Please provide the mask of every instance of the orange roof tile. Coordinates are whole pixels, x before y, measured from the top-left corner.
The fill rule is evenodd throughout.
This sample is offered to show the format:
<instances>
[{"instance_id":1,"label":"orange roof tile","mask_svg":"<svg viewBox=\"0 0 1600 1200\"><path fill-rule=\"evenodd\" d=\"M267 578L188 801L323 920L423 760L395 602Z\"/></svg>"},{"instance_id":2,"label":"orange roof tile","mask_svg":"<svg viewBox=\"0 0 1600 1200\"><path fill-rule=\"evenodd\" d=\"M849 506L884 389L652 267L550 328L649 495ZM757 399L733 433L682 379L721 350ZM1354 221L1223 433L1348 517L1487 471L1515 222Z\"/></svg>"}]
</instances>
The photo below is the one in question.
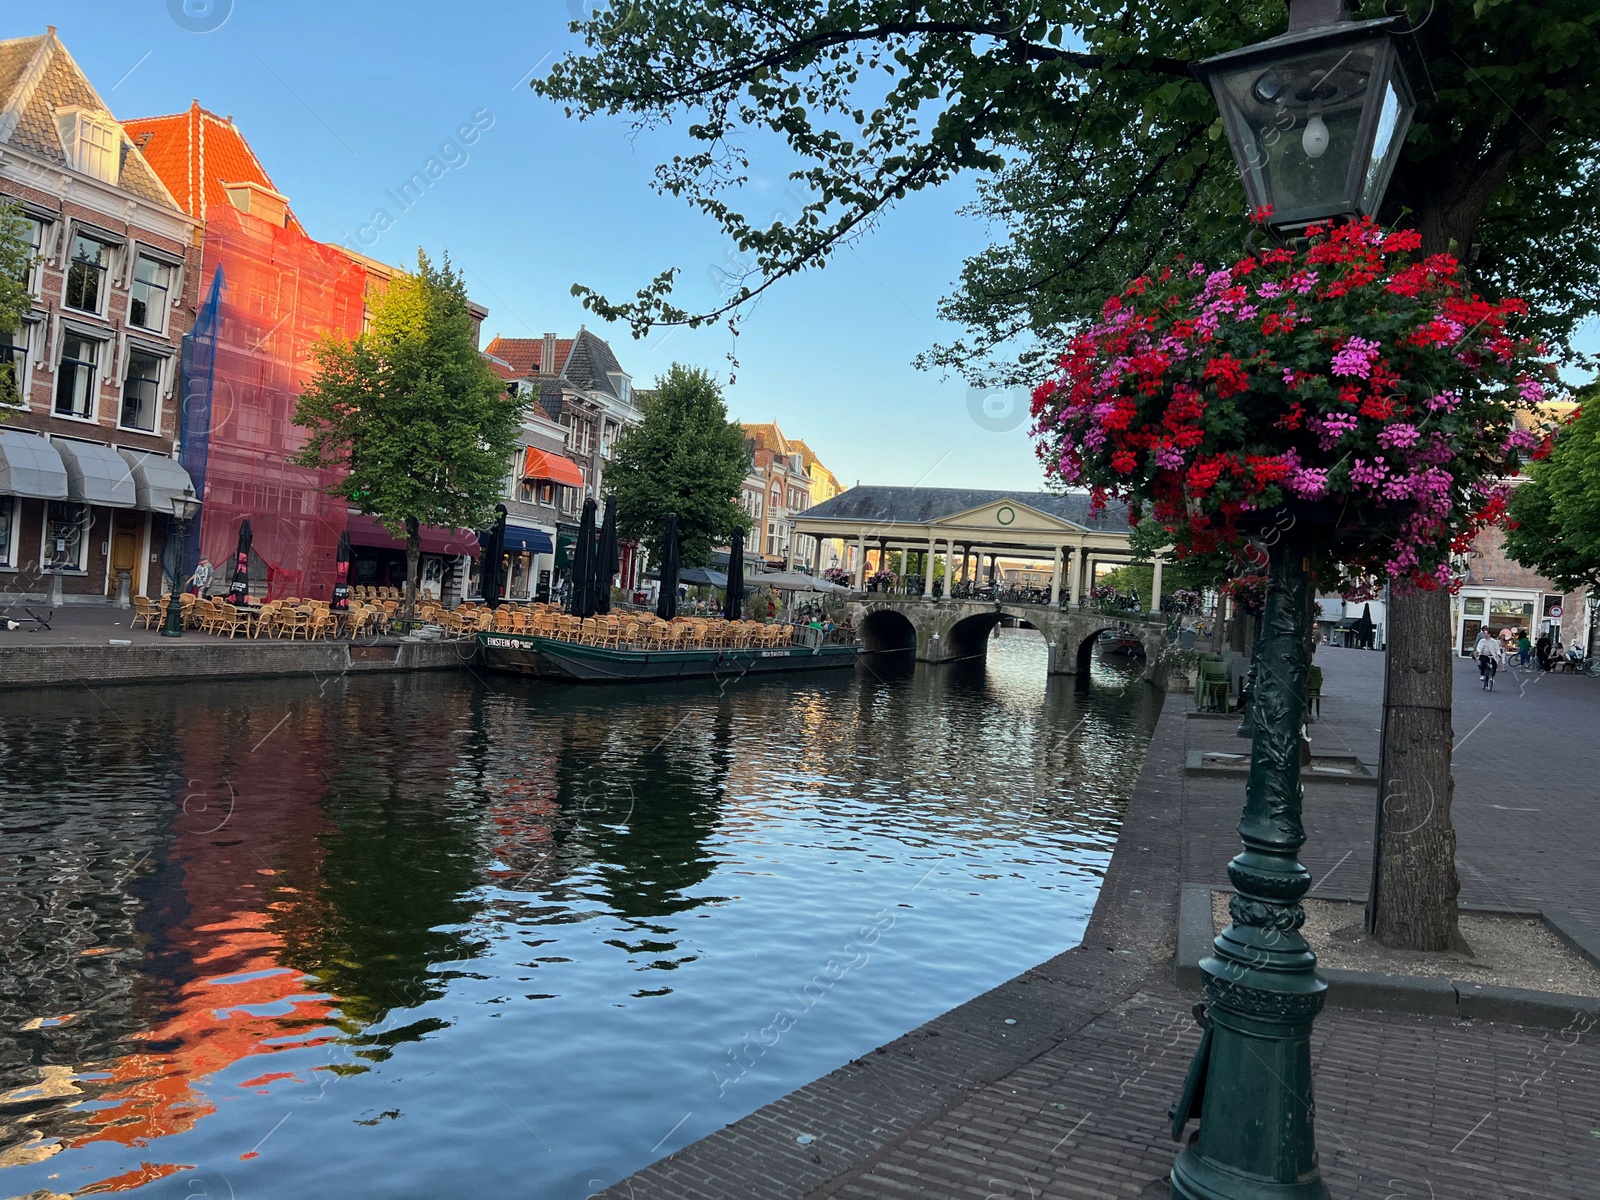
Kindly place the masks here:
<instances>
[{"instance_id":1,"label":"orange roof tile","mask_svg":"<svg viewBox=\"0 0 1600 1200\"><path fill-rule=\"evenodd\" d=\"M254 183L277 192L277 188L233 122L203 109L196 99L185 113L123 121L124 127L151 167L186 211L203 219L210 205L230 205L224 184ZM287 217L291 227L306 232L291 211Z\"/></svg>"},{"instance_id":2,"label":"orange roof tile","mask_svg":"<svg viewBox=\"0 0 1600 1200\"><path fill-rule=\"evenodd\" d=\"M544 338L517 338L495 337L484 351L508 363L519 372L519 376L530 375L559 375L573 347L574 339L555 339L556 356L553 364L540 362L543 355Z\"/></svg>"}]
</instances>

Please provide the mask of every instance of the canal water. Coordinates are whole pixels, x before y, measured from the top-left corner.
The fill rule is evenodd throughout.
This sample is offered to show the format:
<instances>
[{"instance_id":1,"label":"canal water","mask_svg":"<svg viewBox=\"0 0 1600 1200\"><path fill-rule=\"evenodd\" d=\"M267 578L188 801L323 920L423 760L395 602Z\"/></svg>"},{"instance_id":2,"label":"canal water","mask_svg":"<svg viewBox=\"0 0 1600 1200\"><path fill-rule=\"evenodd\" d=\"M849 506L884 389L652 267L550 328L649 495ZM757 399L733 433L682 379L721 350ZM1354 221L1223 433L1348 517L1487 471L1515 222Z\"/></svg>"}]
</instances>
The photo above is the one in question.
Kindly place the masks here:
<instances>
[{"instance_id":1,"label":"canal water","mask_svg":"<svg viewBox=\"0 0 1600 1200\"><path fill-rule=\"evenodd\" d=\"M132 1190L142 1197L585 1196L1077 943L1091 909L1160 704L1136 671L1097 661L1091 674L1046 681L1042 641L1016 633L991 641L989 661L937 668L892 663L792 680L597 690L451 675L143 687L9 695L0 710L0 1197Z\"/></svg>"}]
</instances>

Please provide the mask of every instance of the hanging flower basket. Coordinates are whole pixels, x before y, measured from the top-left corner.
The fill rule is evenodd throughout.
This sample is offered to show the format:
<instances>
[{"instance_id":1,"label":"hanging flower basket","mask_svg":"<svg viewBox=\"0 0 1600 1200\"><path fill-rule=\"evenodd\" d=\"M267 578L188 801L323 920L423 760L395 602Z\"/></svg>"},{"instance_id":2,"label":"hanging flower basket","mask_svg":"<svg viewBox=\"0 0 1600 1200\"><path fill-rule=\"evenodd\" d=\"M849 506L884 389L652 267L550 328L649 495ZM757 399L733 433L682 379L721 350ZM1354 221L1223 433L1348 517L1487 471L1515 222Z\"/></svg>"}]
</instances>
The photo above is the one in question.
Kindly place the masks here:
<instances>
[{"instance_id":1,"label":"hanging flower basket","mask_svg":"<svg viewBox=\"0 0 1600 1200\"><path fill-rule=\"evenodd\" d=\"M1418 258L1419 235L1362 222L1309 227L1303 245L1269 249L1216 269L1182 259L1136 281L1106 303L1100 320L1071 339L1056 374L1034 390L1034 433L1049 476L1089 488L1095 506L1113 497L1127 501L1134 521L1147 512L1168 530L1180 557L1292 530L1315 547L1321 562L1426 588L1449 584L1449 552L1504 512L1503 480L1538 443L1516 424L1516 414L1540 403L1550 372L1541 347L1514 332L1527 306L1517 298L1492 303L1464 292L1457 260L1446 254Z\"/></svg>"}]
</instances>

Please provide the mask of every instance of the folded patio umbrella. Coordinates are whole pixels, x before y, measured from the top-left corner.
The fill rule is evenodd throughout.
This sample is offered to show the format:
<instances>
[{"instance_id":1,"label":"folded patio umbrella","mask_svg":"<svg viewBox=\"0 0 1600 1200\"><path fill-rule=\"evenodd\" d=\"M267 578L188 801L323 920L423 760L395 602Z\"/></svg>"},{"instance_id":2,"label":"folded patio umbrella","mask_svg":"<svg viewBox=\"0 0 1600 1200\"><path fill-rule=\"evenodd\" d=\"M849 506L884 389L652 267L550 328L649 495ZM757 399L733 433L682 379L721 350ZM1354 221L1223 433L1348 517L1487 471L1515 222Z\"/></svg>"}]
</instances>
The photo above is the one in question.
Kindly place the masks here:
<instances>
[{"instance_id":1,"label":"folded patio umbrella","mask_svg":"<svg viewBox=\"0 0 1600 1200\"><path fill-rule=\"evenodd\" d=\"M574 554L571 576L571 592L568 611L572 615L585 618L595 615L595 604L593 594L593 563L596 552L595 535L596 501L591 497L584 502Z\"/></svg>"},{"instance_id":2,"label":"folded patio umbrella","mask_svg":"<svg viewBox=\"0 0 1600 1200\"><path fill-rule=\"evenodd\" d=\"M724 611L725 618L729 620L741 620L744 589L744 548L743 541L745 533L744 529L736 529L730 544Z\"/></svg>"},{"instance_id":3,"label":"folded patio umbrella","mask_svg":"<svg viewBox=\"0 0 1600 1200\"><path fill-rule=\"evenodd\" d=\"M331 611L348 612L349 602L349 573L351 562L351 546L348 530L341 532L336 554L336 575L330 607Z\"/></svg>"},{"instance_id":4,"label":"folded patio umbrella","mask_svg":"<svg viewBox=\"0 0 1600 1200\"><path fill-rule=\"evenodd\" d=\"M661 578L656 615L663 620L671 620L677 616L677 592L679 581L679 571L680 553L677 514L671 513L667 516L661 551L660 572Z\"/></svg>"},{"instance_id":5,"label":"folded patio umbrella","mask_svg":"<svg viewBox=\"0 0 1600 1200\"><path fill-rule=\"evenodd\" d=\"M490 530L480 537L480 591L489 607L494 610L500 605L504 590L503 565L507 511L503 504L496 506L496 519Z\"/></svg>"},{"instance_id":6,"label":"folded patio umbrella","mask_svg":"<svg viewBox=\"0 0 1600 1200\"><path fill-rule=\"evenodd\" d=\"M618 545L616 499L615 495L609 495L605 502L604 514L594 561L592 592L595 612L604 615L611 611L611 586L620 566L620 550Z\"/></svg>"},{"instance_id":7,"label":"folded patio umbrella","mask_svg":"<svg viewBox=\"0 0 1600 1200\"><path fill-rule=\"evenodd\" d=\"M227 596L228 600L235 605L243 604L248 594L248 565L249 555L253 540L253 533L250 520L247 516L242 520L238 537L233 576Z\"/></svg>"}]
</instances>

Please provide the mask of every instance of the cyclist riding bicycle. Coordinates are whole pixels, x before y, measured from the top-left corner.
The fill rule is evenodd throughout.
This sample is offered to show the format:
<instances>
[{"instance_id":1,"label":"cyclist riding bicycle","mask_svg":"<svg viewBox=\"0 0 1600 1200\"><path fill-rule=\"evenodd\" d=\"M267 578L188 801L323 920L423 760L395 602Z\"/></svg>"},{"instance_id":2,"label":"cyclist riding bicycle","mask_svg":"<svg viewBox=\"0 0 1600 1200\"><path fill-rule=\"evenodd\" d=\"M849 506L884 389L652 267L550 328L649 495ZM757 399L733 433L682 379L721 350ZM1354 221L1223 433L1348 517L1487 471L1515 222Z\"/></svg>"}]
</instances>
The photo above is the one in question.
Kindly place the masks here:
<instances>
[{"instance_id":1,"label":"cyclist riding bicycle","mask_svg":"<svg viewBox=\"0 0 1600 1200\"><path fill-rule=\"evenodd\" d=\"M1481 633L1474 650L1478 661L1482 686L1485 690L1492 689L1494 676L1505 661L1505 654L1501 641L1486 630Z\"/></svg>"}]
</instances>

